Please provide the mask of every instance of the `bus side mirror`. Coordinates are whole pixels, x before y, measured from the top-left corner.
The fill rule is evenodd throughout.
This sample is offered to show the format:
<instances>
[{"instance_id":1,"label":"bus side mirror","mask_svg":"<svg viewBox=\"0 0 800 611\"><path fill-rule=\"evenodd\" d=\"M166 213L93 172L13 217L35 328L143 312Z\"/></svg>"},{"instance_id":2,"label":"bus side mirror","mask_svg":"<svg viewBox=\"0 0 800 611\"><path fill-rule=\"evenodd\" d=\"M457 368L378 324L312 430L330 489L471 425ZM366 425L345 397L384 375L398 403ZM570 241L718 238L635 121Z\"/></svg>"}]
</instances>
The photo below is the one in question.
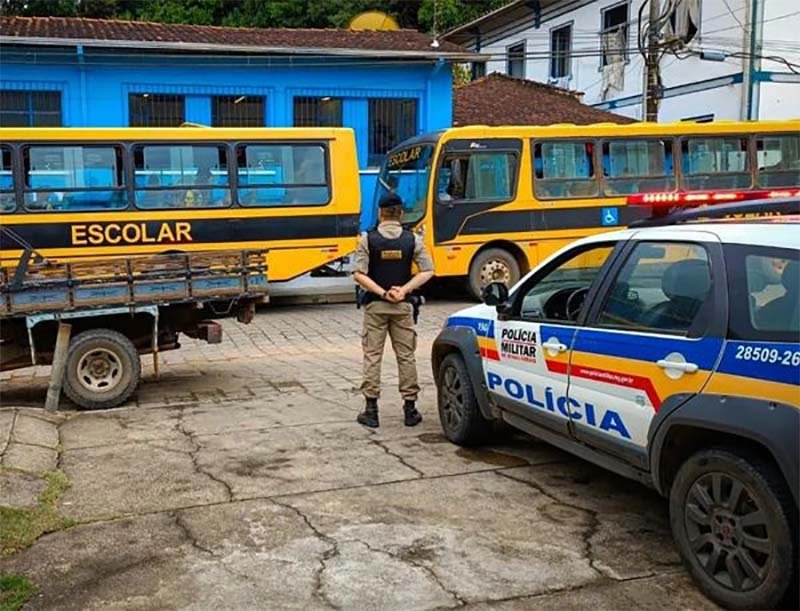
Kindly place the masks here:
<instances>
[{"instance_id":1,"label":"bus side mirror","mask_svg":"<svg viewBox=\"0 0 800 611\"><path fill-rule=\"evenodd\" d=\"M487 305L496 307L505 305L508 301L509 293L508 287L503 282L491 282L482 289L482 300Z\"/></svg>"}]
</instances>

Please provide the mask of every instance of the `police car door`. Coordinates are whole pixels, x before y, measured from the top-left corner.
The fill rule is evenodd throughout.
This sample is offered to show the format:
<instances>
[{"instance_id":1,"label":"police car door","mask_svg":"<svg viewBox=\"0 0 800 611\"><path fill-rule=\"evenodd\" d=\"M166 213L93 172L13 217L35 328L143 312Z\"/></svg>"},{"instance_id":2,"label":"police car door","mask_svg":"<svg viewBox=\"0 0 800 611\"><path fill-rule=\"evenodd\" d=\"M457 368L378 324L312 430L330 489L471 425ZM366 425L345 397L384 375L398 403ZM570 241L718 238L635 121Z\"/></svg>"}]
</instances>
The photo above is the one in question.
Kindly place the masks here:
<instances>
[{"instance_id":1,"label":"police car door","mask_svg":"<svg viewBox=\"0 0 800 611\"><path fill-rule=\"evenodd\" d=\"M567 251L521 282L514 290L507 311L499 313L494 326L495 354L489 353L484 362L488 387L493 399L502 407L513 414L565 436L572 434L569 427L570 411L566 398L569 348L577 328L579 315L589 293L610 262L616 242L604 242L585 245Z\"/></svg>"},{"instance_id":2,"label":"police car door","mask_svg":"<svg viewBox=\"0 0 800 611\"><path fill-rule=\"evenodd\" d=\"M648 427L657 412L700 391L708 380L721 350L727 318L727 304L721 246L715 236L703 232L675 230L681 239L663 242L664 233L650 232L654 239L647 241L648 231L636 234L619 258L590 311L587 324L577 331L570 358L569 403L583 406L582 417L573 417L574 432L579 439L640 466L646 466Z\"/></svg>"}]
</instances>

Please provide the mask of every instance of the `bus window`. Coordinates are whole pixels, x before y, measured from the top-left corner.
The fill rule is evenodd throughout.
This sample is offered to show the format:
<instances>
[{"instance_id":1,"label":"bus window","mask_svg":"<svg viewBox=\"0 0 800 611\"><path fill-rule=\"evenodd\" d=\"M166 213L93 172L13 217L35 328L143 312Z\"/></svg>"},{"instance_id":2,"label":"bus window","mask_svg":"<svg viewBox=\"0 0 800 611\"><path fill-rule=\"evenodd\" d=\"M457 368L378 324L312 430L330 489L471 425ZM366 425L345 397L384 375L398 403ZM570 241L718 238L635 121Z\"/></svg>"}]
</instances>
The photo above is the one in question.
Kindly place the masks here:
<instances>
[{"instance_id":1,"label":"bus window","mask_svg":"<svg viewBox=\"0 0 800 611\"><path fill-rule=\"evenodd\" d=\"M136 206L145 209L199 207L223 207L229 205L231 200L225 147L205 144L201 145L136 145L133 150L136 197Z\"/></svg>"},{"instance_id":2,"label":"bus window","mask_svg":"<svg viewBox=\"0 0 800 611\"><path fill-rule=\"evenodd\" d=\"M604 193L611 196L658 191L673 191L676 187L673 164L672 142L663 140L611 140L603 143L602 163L604 184Z\"/></svg>"},{"instance_id":3,"label":"bus window","mask_svg":"<svg viewBox=\"0 0 800 611\"><path fill-rule=\"evenodd\" d=\"M403 202L403 223L414 223L418 221L425 215L433 146L428 144L413 146L388 155L381 169L373 203L373 215L377 219L377 205L381 198L391 191L397 194Z\"/></svg>"},{"instance_id":4,"label":"bus window","mask_svg":"<svg viewBox=\"0 0 800 611\"><path fill-rule=\"evenodd\" d=\"M437 199L441 202L474 202L507 201L513 198L515 192L517 173L517 156L514 152L498 151L454 151L443 155L438 178Z\"/></svg>"},{"instance_id":5,"label":"bus window","mask_svg":"<svg viewBox=\"0 0 800 611\"><path fill-rule=\"evenodd\" d=\"M541 199L556 199L596 197L599 191L593 164L593 143L572 141L541 141L534 144L535 195Z\"/></svg>"},{"instance_id":6,"label":"bus window","mask_svg":"<svg viewBox=\"0 0 800 611\"><path fill-rule=\"evenodd\" d=\"M771 135L758 137L756 143L758 170L758 184L762 187L779 187L800 186L800 135Z\"/></svg>"},{"instance_id":7,"label":"bus window","mask_svg":"<svg viewBox=\"0 0 800 611\"><path fill-rule=\"evenodd\" d=\"M84 211L127 208L127 200L123 181L121 148L116 146L68 146L48 145L44 146L31 146L24 149L23 158L25 173L25 205L27 209L36 211L49 210Z\"/></svg>"},{"instance_id":8,"label":"bus window","mask_svg":"<svg viewBox=\"0 0 800 611\"><path fill-rule=\"evenodd\" d=\"M250 144L237 147L238 197L239 204L243 206L316 206L327 204L330 200L330 189L327 178L327 167L325 149L321 144Z\"/></svg>"},{"instance_id":9,"label":"bus window","mask_svg":"<svg viewBox=\"0 0 800 611\"><path fill-rule=\"evenodd\" d=\"M0 213L13 211L16 207L15 202L15 196L13 188L12 151L9 147L4 145L0 147Z\"/></svg>"},{"instance_id":10,"label":"bus window","mask_svg":"<svg viewBox=\"0 0 800 611\"><path fill-rule=\"evenodd\" d=\"M750 188L752 182L748 157L747 139L735 137L695 137L682 140L682 155L683 187L688 190L705 190Z\"/></svg>"}]
</instances>

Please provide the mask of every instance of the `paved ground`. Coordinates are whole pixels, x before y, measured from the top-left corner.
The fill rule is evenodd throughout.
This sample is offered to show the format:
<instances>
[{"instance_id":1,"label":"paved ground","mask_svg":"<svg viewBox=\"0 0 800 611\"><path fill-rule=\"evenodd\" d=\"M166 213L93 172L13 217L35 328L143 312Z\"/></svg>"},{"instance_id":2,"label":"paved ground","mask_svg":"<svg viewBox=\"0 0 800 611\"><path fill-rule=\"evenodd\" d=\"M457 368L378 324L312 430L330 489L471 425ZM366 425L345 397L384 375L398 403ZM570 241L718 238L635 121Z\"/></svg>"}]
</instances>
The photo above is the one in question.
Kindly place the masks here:
<instances>
[{"instance_id":1,"label":"paved ground","mask_svg":"<svg viewBox=\"0 0 800 611\"><path fill-rule=\"evenodd\" d=\"M154 381L149 363L145 367L146 380L129 406L102 413L65 412L51 417L34 406L44 403L46 371L33 369L3 375L0 429L0 504L23 506L32 503L44 485L33 475L58 467L72 483L59 505L76 526L43 537L27 550L0 561L0 573L27 574L40 591L30 604L31 609L126 608L407 608L468 607L492 609L543 608L710 608L683 571L669 534L666 503L650 491L524 436L507 441L507 445L475 450L458 449L440 437L429 360L430 345L444 318L460 305L440 302L427 307L419 329L423 424L412 430L402 426L394 365L386 358L382 429L375 434L353 423L360 405L359 314L349 305L280 308L264 311L249 327L225 322L226 340L219 346L189 343L184 349L163 355L161 381Z\"/></svg>"}]
</instances>

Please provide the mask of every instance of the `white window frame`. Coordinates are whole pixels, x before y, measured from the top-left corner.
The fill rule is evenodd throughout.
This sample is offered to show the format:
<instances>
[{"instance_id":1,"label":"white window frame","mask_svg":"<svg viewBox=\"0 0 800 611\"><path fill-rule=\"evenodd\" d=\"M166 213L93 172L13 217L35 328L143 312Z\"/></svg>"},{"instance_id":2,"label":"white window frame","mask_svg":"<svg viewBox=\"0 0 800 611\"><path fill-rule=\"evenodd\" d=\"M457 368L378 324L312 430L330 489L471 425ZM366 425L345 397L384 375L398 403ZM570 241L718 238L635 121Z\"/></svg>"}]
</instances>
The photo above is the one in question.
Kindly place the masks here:
<instances>
[{"instance_id":1,"label":"white window frame","mask_svg":"<svg viewBox=\"0 0 800 611\"><path fill-rule=\"evenodd\" d=\"M549 78L553 79L560 78L572 78L572 60L574 24L574 20L553 27L549 29L550 47L550 55ZM554 64L557 60L553 51L553 47L554 35L558 32L565 29L569 29L569 43L567 48L566 57L567 69L565 74L557 76L553 73Z\"/></svg>"},{"instance_id":2,"label":"white window frame","mask_svg":"<svg viewBox=\"0 0 800 611\"><path fill-rule=\"evenodd\" d=\"M526 79L526 58L527 40L523 39L512 44L506 47L506 74L509 76L513 76L511 73L511 61L521 61L522 65L522 73L518 78ZM522 58L512 60L512 53L517 54L519 46L521 48Z\"/></svg>"}]
</instances>

